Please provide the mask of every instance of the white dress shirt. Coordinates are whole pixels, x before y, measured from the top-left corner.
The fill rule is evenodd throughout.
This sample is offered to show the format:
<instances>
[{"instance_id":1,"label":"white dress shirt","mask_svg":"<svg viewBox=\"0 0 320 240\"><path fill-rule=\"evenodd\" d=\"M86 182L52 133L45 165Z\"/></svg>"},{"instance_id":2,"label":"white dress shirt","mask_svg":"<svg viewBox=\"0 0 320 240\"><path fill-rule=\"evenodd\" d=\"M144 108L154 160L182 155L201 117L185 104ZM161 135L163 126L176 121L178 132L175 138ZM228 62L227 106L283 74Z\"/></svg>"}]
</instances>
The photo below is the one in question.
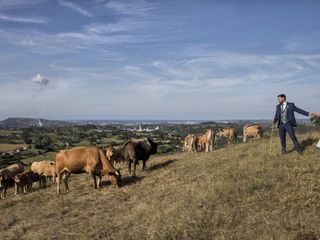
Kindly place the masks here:
<instances>
[{"instance_id":1,"label":"white dress shirt","mask_svg":"<svg viewBox=\"0 0 320 240\"><path fill-rule=\"evenodd\" d=\"M281 110L284 110L286 108L287 104L286 100L285 102L281 104Z\"/></svg>"}]
</instances>

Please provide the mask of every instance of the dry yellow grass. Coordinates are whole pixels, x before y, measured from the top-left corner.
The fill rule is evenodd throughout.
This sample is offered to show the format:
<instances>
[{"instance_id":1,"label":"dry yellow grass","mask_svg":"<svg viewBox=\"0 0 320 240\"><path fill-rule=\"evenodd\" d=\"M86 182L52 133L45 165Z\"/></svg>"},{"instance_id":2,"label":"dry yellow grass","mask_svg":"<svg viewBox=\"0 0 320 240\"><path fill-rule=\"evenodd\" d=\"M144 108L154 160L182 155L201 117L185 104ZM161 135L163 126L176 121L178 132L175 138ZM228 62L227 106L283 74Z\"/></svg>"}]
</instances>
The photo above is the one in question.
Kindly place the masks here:
<instances>
[{"instance_id":1,"label":"dry yellow grass","mask_svg":"<svg viewBox=\"0 0 320 240\"><path fill-rule=\"evenodd\" d=\"M207 154L203 153L192 154L182 153L152 157L148 163L149 170L145 172L138 171L138 177L133 180L129 177L124 166L123 169L124 186L119 189L113 188L106 179L105 186L100 190L91 189L89 175L72 175L70 179L70 193L57 196L53 187L42 190L38 190L26 195L13 196L13 189L9 189L8 198L0 201L0 239L201 239L320 239L320 179L320 151L311 145L307 147L303 156L293 153L288 154L284 160L279 154L280 150L277 137L275 140L274 147L270 153L270 139L264 139L253 143L232 145ZM306 139L311 136L299 136L300 140ZM318 134L310 137L320 138ZM310 145L307 140L304 145Z\"/></svg>"}]
</instances>

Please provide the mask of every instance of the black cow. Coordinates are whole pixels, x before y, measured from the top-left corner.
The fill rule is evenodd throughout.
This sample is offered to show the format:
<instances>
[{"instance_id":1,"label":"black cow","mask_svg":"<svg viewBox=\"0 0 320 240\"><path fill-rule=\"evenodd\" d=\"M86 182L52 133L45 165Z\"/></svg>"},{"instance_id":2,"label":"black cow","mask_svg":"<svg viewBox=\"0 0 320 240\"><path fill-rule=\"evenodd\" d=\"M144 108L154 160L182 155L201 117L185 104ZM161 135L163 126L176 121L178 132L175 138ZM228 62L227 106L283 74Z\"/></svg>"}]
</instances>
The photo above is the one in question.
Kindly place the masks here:
<instances>
[{"instance_id":1,"label":"black cow","mask_svg":"<svg viewBox=\"0 0 320 240\"><path fill-rule=\"evenodd\" d=\"M147 139L135 140L130 140L125 143L123 147L123 155L124 159L128 162L128 166L129 174L131 174L131 166L133 163L133 170L132 177L136 176L136 164L137 166L139 160L142 160L143 162L142 170L145 170L146 166L146 162L149 158L151 154L153 154L157 153L157 143L156 143L149 138L145 138Z\"/></svg>"}]
</instances>

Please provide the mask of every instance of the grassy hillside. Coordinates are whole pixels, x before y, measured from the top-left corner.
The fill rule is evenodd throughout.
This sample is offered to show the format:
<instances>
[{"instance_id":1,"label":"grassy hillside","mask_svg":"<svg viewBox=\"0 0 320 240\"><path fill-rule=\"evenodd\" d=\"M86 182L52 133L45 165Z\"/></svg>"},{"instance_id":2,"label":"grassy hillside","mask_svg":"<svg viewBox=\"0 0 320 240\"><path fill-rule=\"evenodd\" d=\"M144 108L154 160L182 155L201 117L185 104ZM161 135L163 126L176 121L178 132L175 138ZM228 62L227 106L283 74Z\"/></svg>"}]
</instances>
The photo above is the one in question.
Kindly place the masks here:
<instances>
[{"instance_id":1,"label":"grassy hillside","mask_svg":"<svg viewBox=\"0 0 320 240\"><path fill-rule=\"evenodd\" d=\"M301 156L293 152L287 155L285 159L281 159L278 139L274 137L274 147L270 150L270 139L264 139L259 141L228 146L207 154L203 153L192 154L180 153L152 157L148 163L149 170L145 172L138 171L138 177L134 179L130 178L124 166L122 168L124 185L121 189L112 188L106 178L102 190L91 190L89 175L71 175L70 182L70 193L57 196L53 187L23 195L13 196L13 189L9 189L8 198L0 201L0 239L320 239L320 233L320 150L313 147L311 138L320 138L319 134L298 136L306 147L305 154Z\"/></svg>"}]
</instances>

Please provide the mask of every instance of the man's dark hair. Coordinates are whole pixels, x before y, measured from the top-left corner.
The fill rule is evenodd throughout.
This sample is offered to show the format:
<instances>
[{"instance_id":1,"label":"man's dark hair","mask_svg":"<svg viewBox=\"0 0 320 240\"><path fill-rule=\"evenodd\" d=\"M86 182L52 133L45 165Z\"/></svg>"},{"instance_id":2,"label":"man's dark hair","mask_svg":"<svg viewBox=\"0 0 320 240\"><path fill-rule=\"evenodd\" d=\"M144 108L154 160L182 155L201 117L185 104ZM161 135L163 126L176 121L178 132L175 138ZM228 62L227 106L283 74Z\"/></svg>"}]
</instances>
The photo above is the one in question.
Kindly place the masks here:
<instances>
[{"instance_id":1,"label":"man's dark hair","mask_svg":"<svg viewBox=\"0 0 320 240\"><path fill-rule=\"evenodd\" d=\"M286 95L284 94L280 94L276 97L280 97L286 99Z\"/></svg>"}]
</instances>

